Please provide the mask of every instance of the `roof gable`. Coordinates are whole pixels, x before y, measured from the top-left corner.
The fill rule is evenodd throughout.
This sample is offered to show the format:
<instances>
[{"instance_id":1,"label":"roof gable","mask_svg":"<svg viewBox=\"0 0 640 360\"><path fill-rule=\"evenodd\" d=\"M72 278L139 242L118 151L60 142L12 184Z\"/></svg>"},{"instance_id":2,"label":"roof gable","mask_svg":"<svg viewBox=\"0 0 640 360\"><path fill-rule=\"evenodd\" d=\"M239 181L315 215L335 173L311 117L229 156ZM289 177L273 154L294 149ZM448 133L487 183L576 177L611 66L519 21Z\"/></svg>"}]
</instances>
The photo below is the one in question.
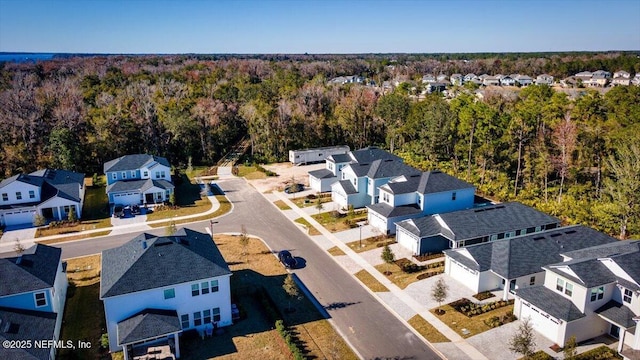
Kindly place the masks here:
<instances>
[{"instance_id":1,"label":"roof gable","mask_svg":"<svg viewBox=\"0 0 640 360\"><path fill-rule=\"evenodd\" d=\"M159 237L145 233L138 236L119 247L103 251L102 258L101 297L104 298L179 284L202 279L228 275L232 274L222 255L209 235L183 228L170 237Z\"/></svg>"},{"instance_id":2,"label":"roof gable","mask_svg":"<svg viewBox=\"0 0 640 360\"><path fill-rule=\"evenodd\" d=\"M165 166L170 167L170 165L166 158L152 155L144 154L133 154L129 155L125 155L119 158L106 162L103 167L104 173L116 171L125 171L136 170L156 162Z\"/></svg>"},{"instance_id":3,"label":"roof gable","mask_svg":"<svg viewBox=\"0 0 640 360\"><path fill-rule=\"evenodd\" d=\"M36 244L23 252L21 256L9 257L0 259L0 296L5 296L50 288L54 286L56 276L61 256L61 249L41 244ZM11 278L11 282L6 280Z\"/></svg>"}]
</instances>

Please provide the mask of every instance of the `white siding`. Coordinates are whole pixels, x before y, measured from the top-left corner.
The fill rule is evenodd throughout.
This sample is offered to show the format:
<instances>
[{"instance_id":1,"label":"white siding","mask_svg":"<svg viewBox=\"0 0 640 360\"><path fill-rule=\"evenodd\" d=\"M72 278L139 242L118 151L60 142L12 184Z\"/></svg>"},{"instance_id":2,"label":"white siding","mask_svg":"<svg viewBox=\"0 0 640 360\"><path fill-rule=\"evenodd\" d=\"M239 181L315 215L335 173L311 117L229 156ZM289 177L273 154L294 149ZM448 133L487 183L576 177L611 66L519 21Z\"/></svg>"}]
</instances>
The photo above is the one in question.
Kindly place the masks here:
<instances>
[{"instance_id":1,"label":"white siding","mask_svg":"<svg viewBox=\"0 0 640 360\"><path fill-rule=\"evenodd\" d=\"M479 272L475 270L470 269L462 264L447 256L445 256L445 272L461 284L470 289L475 293L479 293Z\"/></svg>"},{"instance_id":2,"label":"white siding","mask_svg":"<svg viewBox=\"0 0 640 360\"><path fill-rule=\"evenodd\" d=\"M407 232L401 228L395 227L397 228L396 239L399 244L404 247L410 250L413 255L418 255L418 239L412 234Z\"/></svg>"},{"instance_id":3,"label":"white siding","mask_svg":"<svg viewBox=\"0 0 640 360\"><path fill-rule=\"evenodd\" d=\"M36 202L40 201L40 188L36 186L32 185L19 181L14 181L9 184L5 186L0 189L0 205L19 204ZM34 191L35 198L29 198L29 191ZM8 197L8 201L3 201L2 194L6 193ZM21 199L17 199L17 195L18 191L21 195Z\"/></svg>"}]
</instances>

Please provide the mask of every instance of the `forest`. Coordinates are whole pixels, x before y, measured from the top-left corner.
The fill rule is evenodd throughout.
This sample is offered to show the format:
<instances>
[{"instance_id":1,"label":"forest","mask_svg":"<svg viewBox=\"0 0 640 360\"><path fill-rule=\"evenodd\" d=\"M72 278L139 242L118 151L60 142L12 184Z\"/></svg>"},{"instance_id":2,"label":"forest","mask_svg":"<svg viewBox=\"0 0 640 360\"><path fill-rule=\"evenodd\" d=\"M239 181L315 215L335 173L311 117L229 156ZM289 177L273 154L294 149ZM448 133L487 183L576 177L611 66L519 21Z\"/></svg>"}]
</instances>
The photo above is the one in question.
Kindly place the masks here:
<instances>
[{"instance_id":1,"label":"forest","mask_svg":"<svg viewBox=\"0 0 640 360\"><path fill-rule=\"evenodd\" d=\"M544 85L521 88L515 97L487 92L481 100L465 88L456 89L457 96L450 100L434 94L418 101L409 95L410 84L384 93L379 87L352 85L329 85L327 81L336 76L361 75L378 83L389 80L419 85L424 73L527 74L534 77L545 72L560 78L582 71L598 70L640 72L640 58L634 53L566 53L560 54L477 54L470 56L438 54L432 56L406 55L324 55L222 56L172 55L67 57L33 63L0 63L0 178L47 167L70 169L88 174L101 173L104 162L125 154L148 153L167 157L176 167L214 164L231 146L246 135L251 141L250 159L259 162L286 161L288 149L344 144L357 148L375 144L401 156L410 164L424 170L440 169L476 184L478 193L498 201L518 200L561 218L566 224L583 223L621 238L640 237L640 86L619 86L604 93L583 88L575 99Z\"/></svg>"}]
</instances>

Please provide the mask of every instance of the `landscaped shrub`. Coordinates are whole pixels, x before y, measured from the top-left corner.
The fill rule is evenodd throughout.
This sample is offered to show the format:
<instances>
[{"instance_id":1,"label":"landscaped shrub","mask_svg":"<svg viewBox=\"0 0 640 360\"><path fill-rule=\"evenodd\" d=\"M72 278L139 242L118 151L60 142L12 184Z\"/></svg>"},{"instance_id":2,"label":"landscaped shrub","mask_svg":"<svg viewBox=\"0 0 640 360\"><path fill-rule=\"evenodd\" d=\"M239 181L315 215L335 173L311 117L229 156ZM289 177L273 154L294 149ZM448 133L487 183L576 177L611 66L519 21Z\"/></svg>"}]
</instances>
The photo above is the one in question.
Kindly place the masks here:
<instances>
[{"instance_id":1,"label":"landscaped shrub","mask_svg":"<svg viewBox=\"0 0 640 360\"><path fill-rule=\"evenodd\" d=\"M395 264L405 273L413 273L421 271L425 269L425 267L423 266L418 265L405 258L395 260Z\"/></svg>"},{"instance_id":2,"label":"landscaped shrub","mask_svg":"<svg viewBox=\"0 0 640 360\"><path fill-rule=\"evenodd\" d=\"M428 253L421 255L414 255L414 257L417 261L422 262L438 258L444 257L444 254L441 252L437 252L439 253Z\"/></svg>"},{"instance_id":3,"label":"landscaped shrub","mask_svg":"<svg viewBox=\"0 0 640 360\"><path fill-rule=\"evenodd\" d=\"M529 360L553 360L554 358L545 352L541 350L539 350L531 355L531 356L525 359ZM521 358L524 359L526 358Z\"/></svg>"},{"instance_id":4,"label":"landscaped shrub","mask_svg":"<svg viewBox=\"0 0 640 360\"><path fill-rule=\"evenodd\" d=\"M444 268L440 268L433 271L423 273L418 275L417 278L418 280L422 280L430 277L438 275L444 272Z\"/></svg>"},{"instance_id":5,"label":"landscaped shrub","mask_svg":"<svg viewBox=\"0 0 640 360\"><path fill-rule=\"evenodd\" d=\"M577 355L574 359L577 360L605 360L622 359L622 357L618 355L615 351L603 345L603 346L598 347L586 352Z\"/></svg>"},{"instance_id":6,"label":"landscaped shrub","mask_svg":"<svg viewBox=\"0 0 640 360\"><path fill-rule=\"evenodd\" d=\"M473 295L473 297L480 301L494 297L494 294L488 291L486 291Z\"/></svg>"},{"instance_id":7,"label":"landscaped shrub","mask_svg":"<svg viewBox=\"0 0 640 360\"><path fill-rule=\"evenodd\" d=\"M276 329L281 336L284 340L286 344L289 348L295 360L302 360L306 359L303 353L298 344L298 339L292 333L284 323L283 320L277 320L275 324Z\"/></svg>"},{"instance_id":8,"label":"landscaped shrub","mask_svg":"<svg viewBox=\"0 0 640 360\"><path fill-rule=\"evenodd\" d=\"M498 301L481 305L475 303L465 298L456 301L449 304L451 306L459 312L469 317L482 314L514 303L514 300L504 301Z\"/></svg>"}]
</instances>

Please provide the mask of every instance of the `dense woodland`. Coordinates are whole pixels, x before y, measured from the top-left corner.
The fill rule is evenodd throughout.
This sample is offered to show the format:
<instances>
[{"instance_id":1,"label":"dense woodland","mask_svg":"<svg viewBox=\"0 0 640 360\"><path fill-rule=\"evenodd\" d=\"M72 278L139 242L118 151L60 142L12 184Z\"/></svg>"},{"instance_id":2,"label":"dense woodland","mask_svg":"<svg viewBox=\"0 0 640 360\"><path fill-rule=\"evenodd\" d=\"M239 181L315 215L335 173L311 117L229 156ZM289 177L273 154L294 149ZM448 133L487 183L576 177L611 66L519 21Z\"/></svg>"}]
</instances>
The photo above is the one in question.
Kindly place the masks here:
<instances>
[{"instance_id":1,"label":"dense woodland","mask_svg":"<svg viewBox=\"0 0 640 360\"><path fill-rule=\"evenodd\" d=\"M446 100L436 94L418 102L408 96L406 85L384 95L377 87L327 85L327 80L335 76L360 74L379 83L386 80L417 81L425 73L522 73L534 76L545 72L560 78L586 70L598 70L640 72L640 60L635 53L608 53L600 54L527 54L423 55L366 55L180 56L106 56L62 58L36 63L4 63L0 65L0 167L2 177L46 167L71 169L89 174L101 173L103 162L128 153L150 153L167 157L175 166L214 164L239 138L250 137L253 160L265 162L285 160L289 149L347 143L352 149L376 144L404 157L408 163L425 170L439 168L476 184L480 193L498 200L519 200L564 219L568 223L583 223L620 237L640 236L640 86L618 87L603 94L590 90L574 100L545 86L529 86L511 98L489 93L481 100L461 88L456 99Z\"/></svg>"}]
</instances>

